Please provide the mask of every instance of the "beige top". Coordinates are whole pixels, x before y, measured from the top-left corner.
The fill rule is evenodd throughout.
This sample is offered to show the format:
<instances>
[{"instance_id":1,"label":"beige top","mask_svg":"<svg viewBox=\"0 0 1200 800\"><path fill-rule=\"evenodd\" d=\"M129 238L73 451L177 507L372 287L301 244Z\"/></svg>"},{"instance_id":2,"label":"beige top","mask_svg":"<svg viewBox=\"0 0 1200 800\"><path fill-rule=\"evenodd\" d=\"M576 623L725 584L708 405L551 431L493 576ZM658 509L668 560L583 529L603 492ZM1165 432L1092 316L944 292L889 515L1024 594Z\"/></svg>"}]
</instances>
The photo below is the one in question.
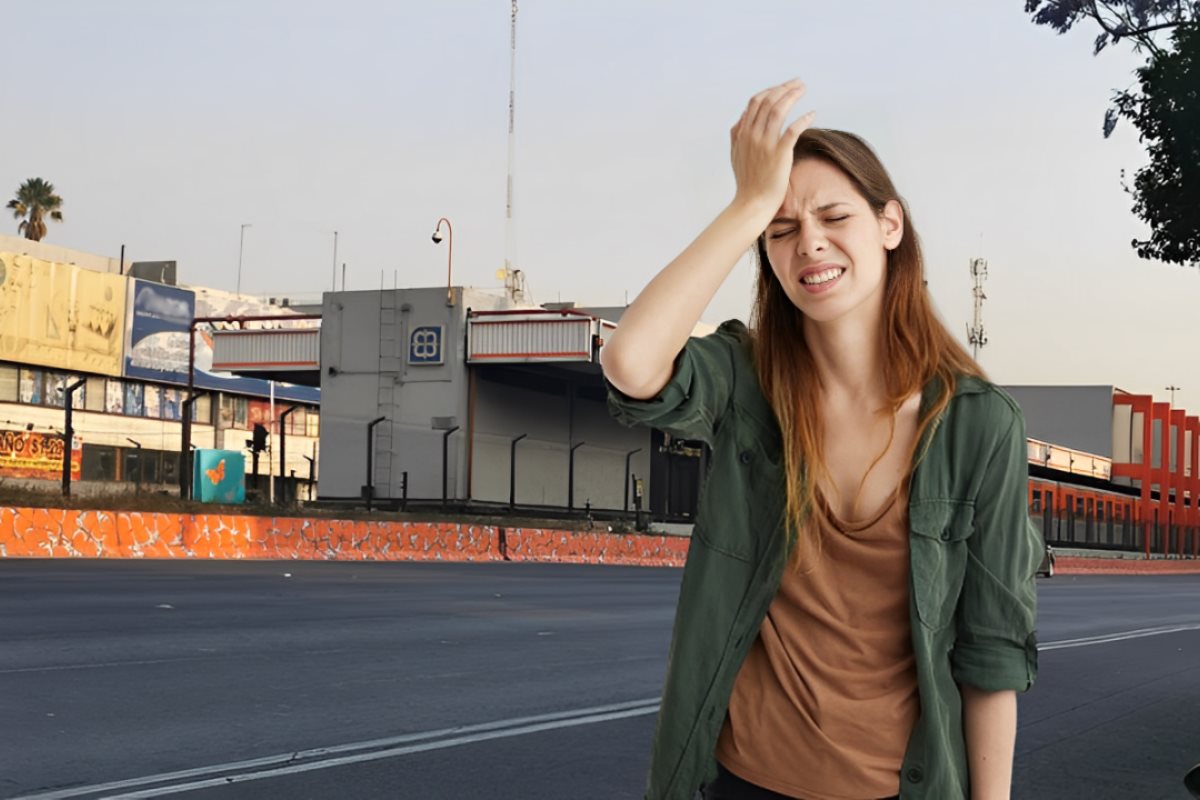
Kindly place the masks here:
<instances>
[{"instance_id":1,"label":"beige top","mask_svg":"<svg viewBox=\"0 0 1200 800\"><path fill-rule=\"evenodd\" d=\"M864 800L898 794L901 765L912 728L920 713L909 614L909 569L907 495L903 487L883 511L865 523L848 524L832 516L834 528L821 530L821 554L800 571L789 567L737 678L715 753L727 770L763 788L809 800Z\"/></svg>"}]
</instances>

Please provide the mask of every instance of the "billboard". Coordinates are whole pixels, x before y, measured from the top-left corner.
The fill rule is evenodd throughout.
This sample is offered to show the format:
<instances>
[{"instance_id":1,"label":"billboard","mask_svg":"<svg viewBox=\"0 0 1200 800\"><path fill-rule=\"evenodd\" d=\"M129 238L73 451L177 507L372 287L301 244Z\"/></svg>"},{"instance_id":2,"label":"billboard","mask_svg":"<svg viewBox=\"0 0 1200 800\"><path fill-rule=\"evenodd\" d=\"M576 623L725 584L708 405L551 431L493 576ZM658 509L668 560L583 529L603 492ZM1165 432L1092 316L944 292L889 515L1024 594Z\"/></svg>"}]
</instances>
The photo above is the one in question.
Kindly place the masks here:
<instances>
[{"instance_id":1,"label":"billboard","mask_svg":"<svg viewBox=\"0 0 1200 800\"><path fill-rule=\"evenodd\" d=\"M125 376L141 379L186 384L188 361L188 327L195 314L195 298L193 292L174 286L164 285L142 280L133 280L132 285L131 316L128 327L129 337L125 361Z\"/></svg>"},{"instance_id":2,"label":"billboard","mask_svg":"<svg viewBox=\"0 0 1200 800\"><path fill-rule=\"evenodd\" d=\"M2 430L0 434L0 475L6 477L56 480L61 478L63 468L64 442L61 436L25 431ZM78 446L71 451L71 472L73 480L78 480L81 474L82 452Z\"/></svg>"},{"instance_id":3,"label":"billboard","mask_svg":"<svg viewBox=\"0 0 1200 800\"><path fill-rule=\"evenodd\" d=\"M122 375L123 323L126 317L126 277L85 269L69 264L46 261L10 252L0 252L0 359L80 372L117 376Z\"/></svg>"},{"instance_id":4,"label":"billboard","mask_svg":"<svg viewBox=\"0 0 1200 800\"><path fill-rule=\"evenodd\" d=\"M134 378L185 385L187 381L189 326L194 317L230 317L244 315L284 314L279 307L255 299L209 289L176 287L138 279L131 281L128 325L128 356L125 360L125 376ZM199 388L268 398L270 392L269 382L262 379L237 377L212 370L213 355L212 338L202 325L195 335L195 384ZM319 403L320 389L277 383L275 389L277 399L313 403ZM302 321L281 324L309 324Z\"/></svg>"}]
</instances>

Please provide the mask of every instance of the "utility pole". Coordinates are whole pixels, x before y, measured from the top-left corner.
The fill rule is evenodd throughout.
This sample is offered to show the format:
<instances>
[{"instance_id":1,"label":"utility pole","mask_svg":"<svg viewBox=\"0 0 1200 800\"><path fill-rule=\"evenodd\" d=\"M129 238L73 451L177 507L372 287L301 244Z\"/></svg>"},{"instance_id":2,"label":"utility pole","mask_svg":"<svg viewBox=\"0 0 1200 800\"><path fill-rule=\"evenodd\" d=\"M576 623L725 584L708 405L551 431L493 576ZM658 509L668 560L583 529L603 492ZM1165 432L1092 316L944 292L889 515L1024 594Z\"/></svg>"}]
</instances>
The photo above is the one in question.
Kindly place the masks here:
<instances>
[{"instance_id":1,"label":"utility pole","mask_svg":"<svg viewBox=\"0 0 1200 800\"><path fill-rule=\"evenodd\" d=\"M986 345L988 341L983 322L983 301L987 299L983 289L983 282L987 277L987 261L981 257L970 260L970 270L974 284L972 290L974 301L974 317L973 326L968 326L967 331L968 341L972 348L972 357L977 361L980 348Z\"/></svg>"}]
</instances>

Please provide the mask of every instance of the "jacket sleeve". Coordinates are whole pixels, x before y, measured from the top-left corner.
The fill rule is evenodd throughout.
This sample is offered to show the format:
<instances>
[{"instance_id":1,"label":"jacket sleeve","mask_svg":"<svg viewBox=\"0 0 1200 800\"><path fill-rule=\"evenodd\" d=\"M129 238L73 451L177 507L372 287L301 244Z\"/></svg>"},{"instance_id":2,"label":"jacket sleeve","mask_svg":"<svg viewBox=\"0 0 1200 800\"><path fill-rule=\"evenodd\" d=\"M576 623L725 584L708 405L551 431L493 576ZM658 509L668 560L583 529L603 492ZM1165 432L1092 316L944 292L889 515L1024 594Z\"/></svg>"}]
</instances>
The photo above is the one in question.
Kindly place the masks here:
<instances>
[{"instance_id":1,"label":"jacket sleeve","mask_svg":"<svg viewBox=\"0 0 1200 800\"><path fill-rule=\"evenodd\" d=\"M746 329L742 323L732 320L721 325L717 331L707 336L690 338L675 359L673 376L657 396L644 400L633 399L623 394L605 379L609 412L621 423L628 426L646 426L665 431L679 438L701 440L712 444L715 433L727 412L734 391L734 365L732 348L741 347Z\"/></svg>"},{"instance_id":2,"label":"jacket sleeve","mask_svg":"<svg viewBox=\"0 0 1200 800\"><path fill-rule=\"evenodd\" d=\"M1010 423L995 445L983 474L975 505L973 534L967 538L968 555L964 583L957 611L957 638L951 657L954 680L987 691L1011 690L1024 691L1032 687L1037 671L1036 612L1036 572L1043 554L1041 536L1030 520L1027 507L1028 467L1024 417L1014 408Z\"/></svg>"}]
</instances>

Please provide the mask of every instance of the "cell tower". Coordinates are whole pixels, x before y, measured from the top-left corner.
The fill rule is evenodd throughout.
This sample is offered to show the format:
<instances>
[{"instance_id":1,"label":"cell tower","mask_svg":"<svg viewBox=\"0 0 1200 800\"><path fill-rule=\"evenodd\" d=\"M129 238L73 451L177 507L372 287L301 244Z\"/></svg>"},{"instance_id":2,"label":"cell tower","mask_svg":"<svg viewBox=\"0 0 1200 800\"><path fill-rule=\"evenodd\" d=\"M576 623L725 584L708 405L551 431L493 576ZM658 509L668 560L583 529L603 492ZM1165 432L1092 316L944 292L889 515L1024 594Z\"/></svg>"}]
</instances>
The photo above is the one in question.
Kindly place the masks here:
<instances>
[{"instance_id":1,"label":"cell tower","mask_svg":"<svg viewBox=\"0 0 1200 800\"><path fill-rule=\"evenodd\" d=\"M974 325L967 328L967 335L968 341L972 348L972 357L977 360L980 348L986 345L988 341L983 322L983 302L987 299L983 289L983 282L987 277L987 260L982 258L975 258L970 261L970 271L973 281L972 293L974 298Z\"/></svg>"},{"instance_id":2,"label":"cell tower","mask_svg":"<svg viewBox=\"0 0 1200 800\"><path fill-rule=\"evenodd\" d=\"M511 7L510 52L510 82L508 132L508 161L506 207L506 246L503 276L506 292L511 301L519 301L524 299L524 282L522 273L513 267L516 257L516 236L514 222L514 177L515 155L515 93L517 26L518 5L517 0L512 0Z\"/></svg>"}]
</instances>

